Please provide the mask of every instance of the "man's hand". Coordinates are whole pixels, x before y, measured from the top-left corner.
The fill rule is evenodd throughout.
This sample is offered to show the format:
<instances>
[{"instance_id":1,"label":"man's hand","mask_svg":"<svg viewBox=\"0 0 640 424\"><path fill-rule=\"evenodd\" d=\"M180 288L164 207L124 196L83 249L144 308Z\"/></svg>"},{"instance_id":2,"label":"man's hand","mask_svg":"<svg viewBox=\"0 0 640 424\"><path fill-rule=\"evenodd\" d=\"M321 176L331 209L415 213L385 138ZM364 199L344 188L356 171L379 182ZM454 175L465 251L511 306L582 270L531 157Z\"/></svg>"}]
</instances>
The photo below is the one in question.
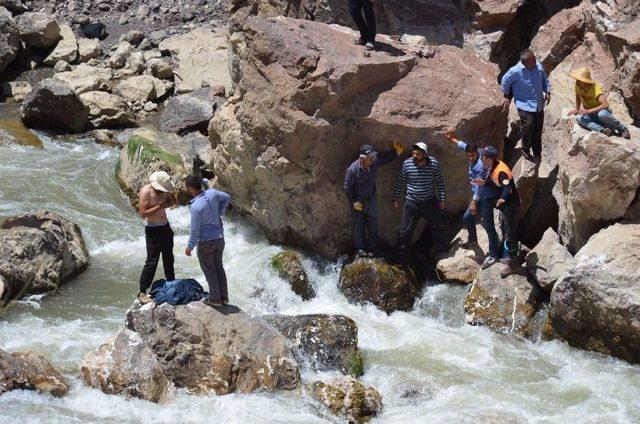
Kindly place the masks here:
<instances>
[{"instance_id":1,"label":"man's hand","mask_svg":"<svg viewBox=\"0 0 640 424\"><path fill-rule=\"evenodd\" d=\"M501 207L505 202L505 200L501 198L499 200L498 198L496 205L497 207Z\"/></svg>"},{"instance_id":2,"label":"man's hand","mask_svg":"<svg viewBox=\"0 0 640 424\"><path fill-rule=\"evenodd\" d=\"M444 210L445 208L445 202L440 202L439 205L440 210Z\"/></svg>"},{"instance_id":3,"label":"man's hand","mask_svg":"<svg viewBox=\"0 0 640 424\"><path fill-rule=\"evenodd\" d=\"M449 141L453 143L457 143L458 140L456 136L455 129L450 127L450 128L447 129L444 135Z\"/></svg>"},{"instance_id":4,"label":"man's hand","mask_svg":"<svg viewBox=\"0 0 640 424\"><path fill-rule=\"evenodd\" d=\"M578 109L573 109L568 112L567 116L577 115L578 113Z\"/></svg>"},{"instance_id":5,"label":"man's hand","mask_svg":"<svg viewBox=\"0 0 640 424\"><path fill-rule=\"evenodd\" d=\"M502 107L507 110L509 109L511 101L511 99L509 99L505 98L502 103Z\"/></svg>"},{"instance_id":6,"label":"man's hand","mask_svg":"<svg viewBox=\"0 0 640 424\"><path fill-rule=\"evenodd\" d=\"M400 142L396 141L392 142L392 147L396 152L398 156L402 154L404 151L404 147Z\"/></svg>"},{"instance_id":7,"label":"man's hand","mask_svg":"<svg viewBox=\"0 0 640 424\"><path fill-rule=\"evenodd\" d=\"M475 216L477 215L477 203L476 201L472 201L470 204L469 208L471 212L472 215Z\"/></svg>"},{"instance_id":8,"label":"man's hand","mask_svg":"<svg viewBox=\"0 0 640 424\"><path fill-rule=\"evenodd\" d=\"M361 202L354 202L353 205L354 210L359 211L357 212L362 212L363 210L363 206Z\"/></svg>"},{"instance_id":9,"label":"man's hand","mask_svg":"<svg viewBox=\"0 0 640 424\"><path fill-rule=\"evenodd\" d=\"M589 113L589 111L583 108L582 108L577 111L577 113L580 115L588 115Z\"/></svg>"},{"instance_id":10,"label":"man's hand","mask_svg":"<svg viewBox=\"0 0 640 424\"><path fill-rule=\"evenodd\" d=\"M549 92L545 93L546 106L547 105L549 105L551 98L551 94L552 93Z\"/></svg>"},{"instance_id":11,"label":"man's hand","mask_svg":"<svg viewBox=\"0 0 640 424\"><path fill-rule=\"evenodd\" d=\"M192 249L188 247L185 250L185 254L186 256L191 257L192 253Z\"/></svg>"},{"instance_id":12,"label":"man's hand","mask_svg":"<svg viewBox=\"0 0 640 424\"><path fill-rule=\"evenodd\" d=\"M400 202L396 200L394 200L393 203L394 208L400 208Z\"/></svg>"},{"instance_id":13,"label":"man's hand","mask_svg":"<svg viewBox=\"0 0 640 424\"><path fill-rule=\"evenodd\" d=\"M486 181L480 178L476 178L474 181L475 184L479 186L484 186L486 182L484 182Z\"/></svg>"}]
</instances>

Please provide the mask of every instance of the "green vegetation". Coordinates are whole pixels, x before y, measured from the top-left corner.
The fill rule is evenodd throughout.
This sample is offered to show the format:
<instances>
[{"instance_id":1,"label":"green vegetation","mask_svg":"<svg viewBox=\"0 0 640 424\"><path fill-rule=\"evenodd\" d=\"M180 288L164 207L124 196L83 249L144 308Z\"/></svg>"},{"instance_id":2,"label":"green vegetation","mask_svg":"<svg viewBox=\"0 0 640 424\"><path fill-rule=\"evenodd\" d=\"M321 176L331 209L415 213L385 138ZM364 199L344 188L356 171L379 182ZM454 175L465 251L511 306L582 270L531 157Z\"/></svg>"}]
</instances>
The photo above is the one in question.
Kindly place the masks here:
<instances>
[{"instance_id":1,"label":"green vegetation","mask_svg":"<svg viewBox=\"0 0 640 424\"><path fill-rule=\"evenodd\" d=\"M357 378L364 375L364 363L362 355L359 350L354 350L347 355L345 362L345 366L346 370L352 377Z\"/></svg>"},{"instance_id":2,"label":"green vegetation","mask_svg":"<svg viewBox=\"0 0 640 424\"><path fill-rule=\"evenodd\" d=\"M181 167L181 160L179 156L160 147L144 137L139 135L132 135L129 139L126 147L128 156L130 161L139 161L144 164L159 161L163 162L169 166L174 167Z\"/></svg>"}]
</instances>

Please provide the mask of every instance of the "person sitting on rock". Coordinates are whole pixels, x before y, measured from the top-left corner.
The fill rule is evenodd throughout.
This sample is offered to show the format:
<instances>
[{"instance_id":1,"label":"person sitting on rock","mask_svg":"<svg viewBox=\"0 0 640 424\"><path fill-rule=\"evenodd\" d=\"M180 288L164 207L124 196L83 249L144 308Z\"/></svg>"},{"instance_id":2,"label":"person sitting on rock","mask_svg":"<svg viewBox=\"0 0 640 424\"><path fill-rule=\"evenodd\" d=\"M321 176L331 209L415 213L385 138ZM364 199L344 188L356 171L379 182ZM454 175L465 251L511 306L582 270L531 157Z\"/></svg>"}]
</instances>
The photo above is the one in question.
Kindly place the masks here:
<instances>
[{"instance_id":1,"label":"person sitting on rock","mask_svg":"<svg viewBox=\"0 0 640 424\"><path fill-rule=\"evenodd\" d=\"M601 85L591 78L589 67L582 67L572 71L569 75L576 80L575 89L576 107L569 112L568 115L577 115L576 120L580 126L591 131L600 132L608 136L615 134L630 140L630 134L628 128L617 119L612 113L605 93Z\"/></svg>"},{"instance_id":2,"label":"person sitting on rock","mask_svg":"<svg viewBox=\"0 0 640 424\"><path fill-rule=\"evenodd\" d=\"M442 211L445 206L446 195L444 178L441 169L437 160L427 154L428 149L426 143L418 142L412 146L412 157L404 161L403 165L395 183L393 197L393 206L399 209L402 192L406 186L405 201L402 222L398 238L399 246L398 256L404 258L408 247L411 243L414 231L420 217L426 220L431 228L431 234L435 244L436 254L447 250L442 229Z\"/></svg>"},{"instance_id":3,"label":"person sitting on rock","mask_svg":"<svg viewBox=\"0 0 640 424\"><path fill-rule=\"evenodd\" d=\"M369 145L362 145L359 156L347 169L344 184L344 189L351 205L352 227L352 236L354 240L354 246L358 256L374 257L377 253L378 219L378 214L375 179L378 168L390 163L405 150L400 143L393 142L393 149L379 154ZM365 230L368 234L365 242Z\"/></svg>"},{"instance_id":4,"label":"person sitting on rock","mask_svg":"<svg viewBox=\"0 0 640 424\"><path fill-rule=\"evenodd\" d=\"M227 284L227 279L222 260L225 244L222 217L226 211L231 199L230 194L211 188L205 190L203 178L191 175L185 179L186 189L192 197L190 210L191 220L190 234L188 244L185 250L185 254L190 257L193 249L197 246L197 254L200 266L205 276L209 289L210 296L203 301L210 306L221 306L229 303Z\"/></svg>"},{"instance_id":5,"label":"person sitting on rock","mask_svg":"<svg viewBox=\"0 0 640 424\"><path fill-rule=\"evenodd\" d=\"M145 220L145 234L147 258L140 277L138 300L143 304L153 301L146 293L153 281L161 253L165 278L169 282L175 279L173 247L174 243L173 238L174 234L169 224L165 210L178 204L173 192L174 188L169 175L163 171L155 171L149 178L149 184L142 187L139 193L139 213Z\"/></svg>"},{"instance_id":6,"label":"person sitting on rock","mask_svg":"<svg viewBox=\"0 0 640 424\"><path fill-rule=\"evenodd\" d=\"M350 14L356 25L360 33L360 37L357 41L357 44L365 46L366 50L374 50L376 46L375 42L376 32L377 32L375 15L372 0L349 0L349 8Z\"/></svg>"},{"instance_id":7,"label":"person sitting on rock","mask_svg":"<svg viewBox=\"0 0 640 424\"><path fill-rule=\"evenodd\" d=\"M481 195L476 179L486 179L487 171L480 157L477 145L459 140L456 136L454 128L449 128L445 134L446 138L451 142L456 144L459 149L465 152L468 164L468 176L470 181L472 196L470 203L463 217L463 221L468 233L468 240L459 242L459 246L463 248L473 248L477 246L476 218L479 214L483 227L488 235L489 245L489 251L482 265L483 269L493 265L497 260L499 253L499 242L497 233L495 228L493 211L498 194L496 189L489 187L484 188Z\"/></svg>"},{"instance_id":8,"label":"person sitting on rock","mask_svg":"<svg viewBox=\"0 0 640 424\"><path fill-rule=\"evenodd\" d=\"M519 215L521 207L521 200L514 181L512 172L506 164L498 159L498 151L492 146L488 146L480 150L481 158L485 168L489 171L486 178L477 178L475 181L479 188L479 197L484 195L483 191L487 189L497 188L500 193L499 197L494 205L500 212L503 243L506 247L509 256L507 260L508 268L500 274L503 279L512 274L522 271L519 256L518 227Z\"/></svg>"}]
</instances>

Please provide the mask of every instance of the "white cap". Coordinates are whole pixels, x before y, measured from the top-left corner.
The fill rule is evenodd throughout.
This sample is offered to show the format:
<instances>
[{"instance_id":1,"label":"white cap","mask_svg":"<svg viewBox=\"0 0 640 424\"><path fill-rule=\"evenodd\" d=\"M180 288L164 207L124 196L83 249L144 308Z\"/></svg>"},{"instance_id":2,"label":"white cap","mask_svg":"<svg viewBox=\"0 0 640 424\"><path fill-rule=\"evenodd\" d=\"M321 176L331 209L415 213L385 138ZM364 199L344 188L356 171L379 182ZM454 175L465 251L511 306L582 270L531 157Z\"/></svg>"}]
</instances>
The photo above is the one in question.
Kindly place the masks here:
<instances>
[{"instance_id":1,"label":"white cap","mask_svg":"<svg viewBox=\"0 0 640 424\"><path fill-rule=\"evenodd\" d=\"M426 155L428 152L428 148L426 144L427 143L421 142L416 142L418 143L414 143L412 147L415 149L416 148L423 151Z\"/></svg>"},{"instance_id":2,"label":"white cap","mask_svg":"<svg viewBox=\"0 0 640 424\"><path fill-rule=\"evenodd\" d=\"M175 189L172 183L171 183L169 174L164 171L156 171L149 176L149 181L152 187L157 190L164 192L171 192Z\"/></svg>"}]
</instances>

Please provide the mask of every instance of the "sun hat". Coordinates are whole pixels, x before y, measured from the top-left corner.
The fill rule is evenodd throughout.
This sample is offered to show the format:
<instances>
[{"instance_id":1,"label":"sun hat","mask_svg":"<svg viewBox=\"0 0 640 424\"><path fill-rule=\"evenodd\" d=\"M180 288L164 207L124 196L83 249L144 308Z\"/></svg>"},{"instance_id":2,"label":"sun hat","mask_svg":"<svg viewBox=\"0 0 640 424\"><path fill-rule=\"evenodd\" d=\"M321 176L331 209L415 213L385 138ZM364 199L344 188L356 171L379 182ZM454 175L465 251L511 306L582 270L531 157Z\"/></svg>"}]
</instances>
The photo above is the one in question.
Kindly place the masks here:
<instances>
[{"instance_id":1,"label":"sun hat","mask_svg":"<svg viewBox=\"0 0 640 424\"><path fill-rule=\"evenodd\" d=\"M498 151L492 146L488 146L486 147L478 150L480 151L481 155L489 157L494 159L498 157Z\"/></svg>"},{"instance_id":2,"label":"sun hat","mask_svg":"<svg viewBox=\"0 0 640 424\"><path fill-rule=\"evenodd\" d=\"M590 70L588 67L580 67L570 72L569 76L579 81L590 84L595 84L596 82L595 81L591 79Z\"/></svg>"},{"instance_id":3,"label":"sun hat","mask_svg":"<svg viewBox=\"0 0 640 424\"><path fill-rule=\"evenodd\" d=\"M367 145L363 145L360 149L360 156L370 158L376 157L377 153L371 145L365 144Z\"/></svg>"},{"instance_id":4,"label":"sun hat","mask_svg":"<svg viewBox=\"0 0 640 424\"><path fill-rule=\"evenodd\" d=\"M155 189L164 192L171 192L175 189L172 183L171 183L169 174L164 171L157 171L152 173L149 179L150 185Z\"/></svg>"},{"instance_id":5,"label":"sun hat","mask_svg":"<svg viewBox=\"0 0 640 424\"><path fill-rule=\"evenodd\" d=\"M424 152L424 154L427 154L428 152L428 148L425 142L417 142L412 145L412 148L415 150L420 150Z\"/></svg>"}]
</instances>

